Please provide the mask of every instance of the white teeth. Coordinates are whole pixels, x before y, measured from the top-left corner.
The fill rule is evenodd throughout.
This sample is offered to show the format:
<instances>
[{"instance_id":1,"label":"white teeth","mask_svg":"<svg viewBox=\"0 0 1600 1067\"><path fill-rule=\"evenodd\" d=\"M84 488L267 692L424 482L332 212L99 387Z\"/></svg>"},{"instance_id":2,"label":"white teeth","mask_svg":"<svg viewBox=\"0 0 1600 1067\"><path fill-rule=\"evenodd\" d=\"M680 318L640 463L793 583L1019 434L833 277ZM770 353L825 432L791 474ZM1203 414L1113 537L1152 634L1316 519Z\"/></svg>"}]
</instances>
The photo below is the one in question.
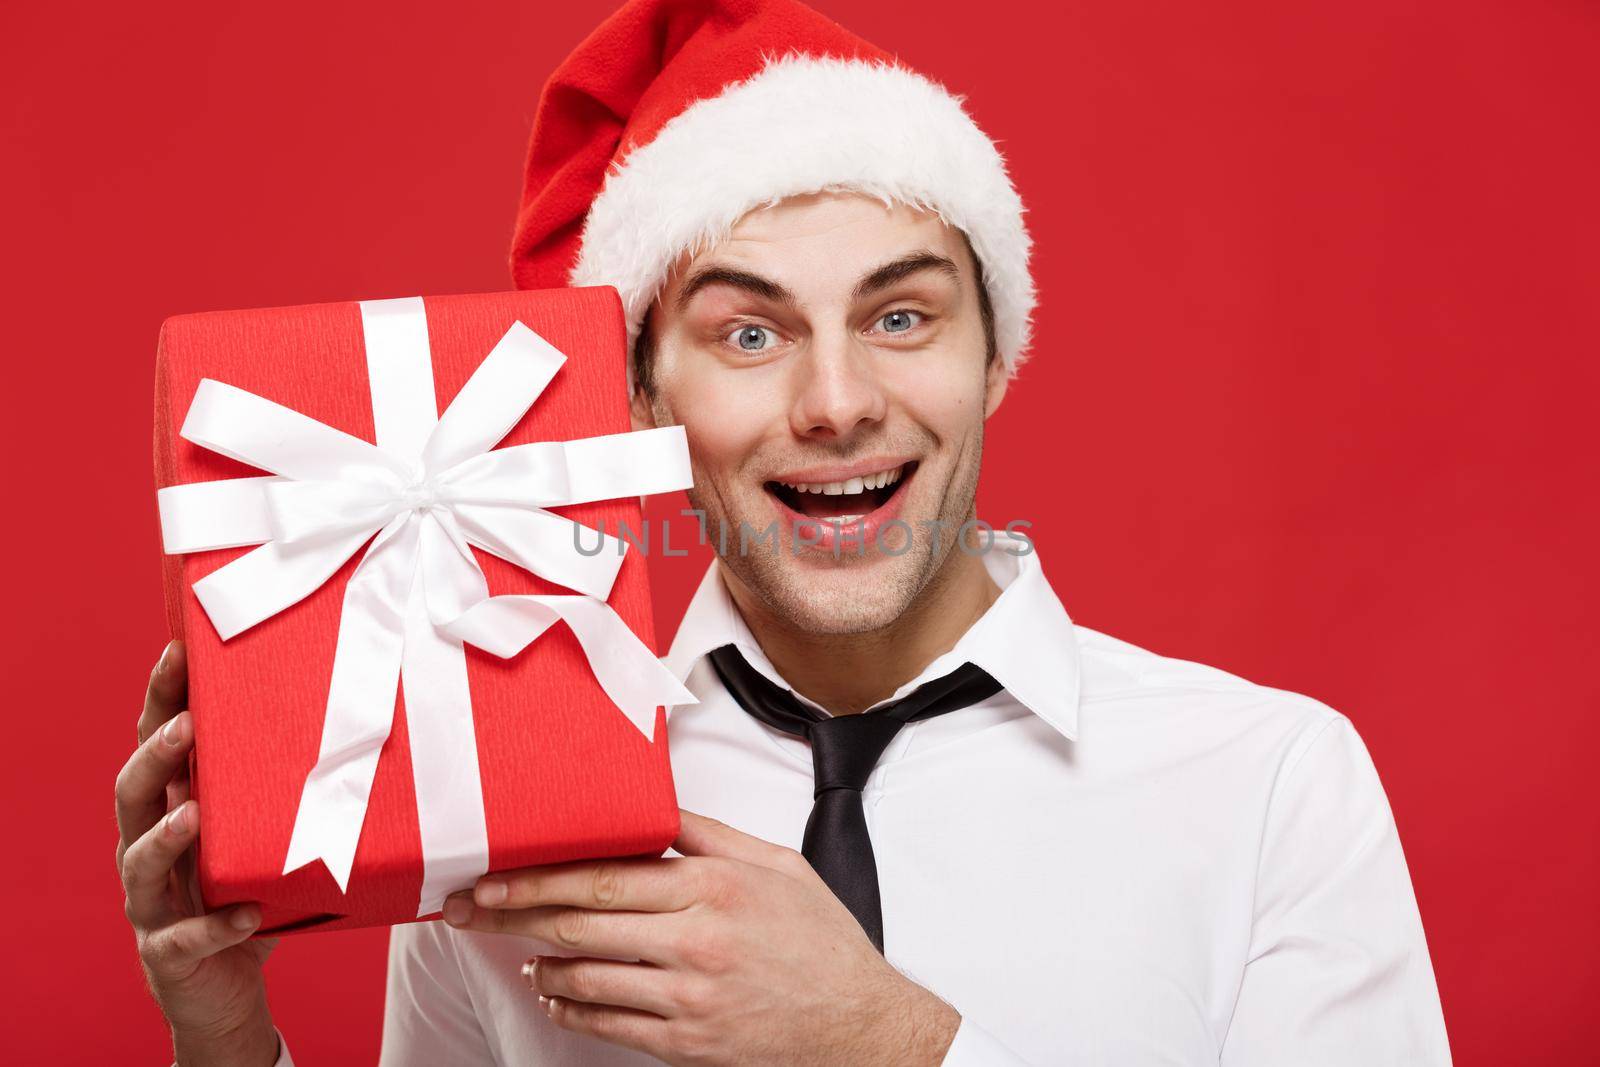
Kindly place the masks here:
<instances>
[{"instance_id":1,"label":"white teeth","mask_svg":"<svg viewBox=\"0 0 1600 1067\"><path fill-rule=\"evenodd\" d=\"M778 483L798 492L831 495L848 495L860 493L867 490L883 488L899 481L903 472L904 466L836 482L822 483L800 483L782 482Z\"/></svg>"}]
</instances>

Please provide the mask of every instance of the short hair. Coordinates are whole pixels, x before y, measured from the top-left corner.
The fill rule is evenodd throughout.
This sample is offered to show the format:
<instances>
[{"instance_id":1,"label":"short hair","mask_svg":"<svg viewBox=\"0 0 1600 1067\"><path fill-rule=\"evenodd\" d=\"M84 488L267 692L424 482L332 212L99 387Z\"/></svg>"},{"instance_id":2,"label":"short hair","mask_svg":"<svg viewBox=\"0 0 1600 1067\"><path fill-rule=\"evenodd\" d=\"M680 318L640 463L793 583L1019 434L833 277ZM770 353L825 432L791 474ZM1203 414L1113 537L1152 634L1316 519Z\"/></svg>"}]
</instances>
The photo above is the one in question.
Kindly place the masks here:
<instances>
[{"instance_id":1,"label":"short hair","mask_svg":"<svg viewBox=\"0 0 1600 1067\"><path fill-rule=\"evenodd\" d=\"M978 301L986 348L986 365L992 364L999 356L995 323L995 314L982 262L977 255L965 231L957 229L970 260L975 268ZM633 377L636 387L643 389L647 396L654 396L654 366L655 348L651 325L655 310L654 302L643 316L631 355Z\"/></svg>"}]
</instances>

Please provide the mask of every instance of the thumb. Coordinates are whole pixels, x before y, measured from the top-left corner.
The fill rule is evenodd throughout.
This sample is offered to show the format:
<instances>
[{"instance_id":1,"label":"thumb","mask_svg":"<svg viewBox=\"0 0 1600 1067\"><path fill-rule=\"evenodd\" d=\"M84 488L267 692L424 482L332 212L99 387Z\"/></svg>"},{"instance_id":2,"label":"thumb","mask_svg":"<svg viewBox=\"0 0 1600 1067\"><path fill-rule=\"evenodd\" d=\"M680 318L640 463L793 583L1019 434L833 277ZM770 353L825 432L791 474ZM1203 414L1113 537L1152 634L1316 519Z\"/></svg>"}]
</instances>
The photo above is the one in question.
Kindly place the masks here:
<instances>
[{"instance_id":1,"label":"thumb","mask_svg":"<svg viewBox=\"0 0 1600 1067\"><path fill-rule=\"evenodd\" d=\"M680 832L672 846L683 856L713 856L733 859L789 873L797 852L738 830L714 819L680 808Z\"/></svg>"}]
</instances>

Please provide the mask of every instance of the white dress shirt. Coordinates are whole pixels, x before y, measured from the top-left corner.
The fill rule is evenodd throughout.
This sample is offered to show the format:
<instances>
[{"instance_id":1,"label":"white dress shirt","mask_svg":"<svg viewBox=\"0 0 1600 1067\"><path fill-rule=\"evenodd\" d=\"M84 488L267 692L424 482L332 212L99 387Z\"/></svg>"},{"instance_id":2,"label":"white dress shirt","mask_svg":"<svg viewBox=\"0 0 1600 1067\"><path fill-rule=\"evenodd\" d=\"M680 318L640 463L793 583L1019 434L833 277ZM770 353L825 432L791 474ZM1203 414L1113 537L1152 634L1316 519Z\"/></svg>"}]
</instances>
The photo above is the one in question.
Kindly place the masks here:
<instances>
[{"instance_id":1,"label":"white dress shirt","mask_svg":"<svg viewBox=\"0 0 1600 1067\"><path fill-rule=\"evenodd\" d=\"M1371 759L1349 719L1314 700L1141 649L1071 622L1024 542L1000 538L984 561L1003 593L958 643L894 696L973 661L1005 687L982 704L904 726L885 752L862 793L879 875L887 961L956 1007L963 1017L945 1066L1220 1064L1229 1067L1433 1067L1451 1062L1434 976L1395 822ZM548 1019L519 973L530 954L571 954L527 939L452 929L433 921L394 927L391 937L382 1061L388 1067L507 1065L609 1067L658 1061L560 1028ZM714 647L734 642L758 671L783 684L737 612L713 563L690 606L666 661L701 701L670 713L670 751L680 806L797 850L812 803L812 762L807 742L759 723L735 704L703 656Z\"/></svg>"}]
</instances>

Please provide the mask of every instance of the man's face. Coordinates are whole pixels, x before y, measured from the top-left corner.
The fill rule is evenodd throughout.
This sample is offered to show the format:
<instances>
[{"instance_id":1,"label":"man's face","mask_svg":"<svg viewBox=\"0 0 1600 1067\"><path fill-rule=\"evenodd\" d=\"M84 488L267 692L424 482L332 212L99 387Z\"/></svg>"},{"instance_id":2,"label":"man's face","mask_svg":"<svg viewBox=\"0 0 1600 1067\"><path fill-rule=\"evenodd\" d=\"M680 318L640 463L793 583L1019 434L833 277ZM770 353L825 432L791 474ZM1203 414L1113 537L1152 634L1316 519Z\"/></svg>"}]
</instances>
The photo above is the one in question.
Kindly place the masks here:
<instances>
[{"instance_id":1,"label":"man's face","mask_svg":"<svg viewBox=\"0 0 1600 1067\"><path fill-rule=\"evenodd\" d=\"M635 418L642 424L681 424L686 430L694 467L693 506L704 512L712 541L726 530L725 564L760 609L802 632L841 634L875 631L898 619L951 560L958 526L973 516L984 423L1005 391L1001 361L988 361L974 265L963 237L932 214L851 194L816 194L747 214L726 241L678 263L651 313L653 397L635 396Z\"/></svg>"}]
</instances>

